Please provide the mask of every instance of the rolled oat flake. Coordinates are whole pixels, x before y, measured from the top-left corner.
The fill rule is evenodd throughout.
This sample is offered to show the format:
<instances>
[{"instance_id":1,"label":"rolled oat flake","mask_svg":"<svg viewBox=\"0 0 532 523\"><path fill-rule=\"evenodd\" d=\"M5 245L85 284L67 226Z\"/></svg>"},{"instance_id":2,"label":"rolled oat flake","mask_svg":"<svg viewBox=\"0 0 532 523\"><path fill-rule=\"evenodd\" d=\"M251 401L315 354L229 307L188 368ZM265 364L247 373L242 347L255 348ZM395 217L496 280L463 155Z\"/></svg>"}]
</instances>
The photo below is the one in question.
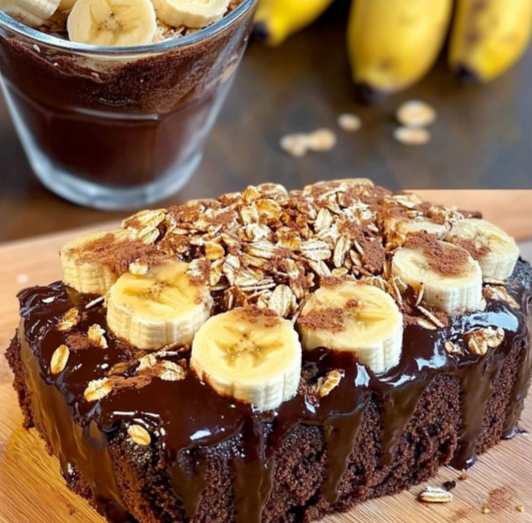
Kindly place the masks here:
<instances>
[{"instance_id":1,"label":"rolled oat flake","mask_svg":"<svg viewBox=\"0 0 532 523\"><path fill-rule=\"evenodd\" d=\"M431 106L424 102L417 100L413 100L404 103L399 107L396 113L397 120L403 125L411 127L424 127L433 123L436 119L436 111Z\"/></svg>"},{"instance_id":2,"label":"rolled oat flake","mask_svg":"<svg viewBox=\"0 0 532 523\"><path fill-rule=\"evenodd\" d=\"M423 128L409 127L404 126L402 127L398 127L394 132L394 136L397 141L403 144L408 145L424 145L430 141L430 135L429 131Z\"/></svg>"},{"instance_id":3,"label":"rolled oat flake","mask_svg":"<svg viewBox=\"0 0 532 523\"><path fill-rule=\"evenodd\" d=\"M360 118L353 114L345 113L338 116L338 124L341 129L347 132L355 132L361 128L362 123Z\"/></svg>"}]
</instances>

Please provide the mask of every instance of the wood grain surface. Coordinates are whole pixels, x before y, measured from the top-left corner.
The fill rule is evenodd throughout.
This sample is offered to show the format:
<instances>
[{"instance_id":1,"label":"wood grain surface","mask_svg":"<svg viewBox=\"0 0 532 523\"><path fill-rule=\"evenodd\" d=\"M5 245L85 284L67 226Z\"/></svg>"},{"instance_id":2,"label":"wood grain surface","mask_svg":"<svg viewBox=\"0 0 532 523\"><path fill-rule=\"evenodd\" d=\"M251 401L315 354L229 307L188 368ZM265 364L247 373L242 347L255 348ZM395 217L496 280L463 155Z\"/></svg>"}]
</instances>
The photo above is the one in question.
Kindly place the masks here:
<instances>
[{"instance_id":1,"label":"wood grain surface","mask_svg":"<svg viewBox=\"0 0 532 523\"><path fill-rule=\"evenodd\" d=\"M438 65L422 82L379 107L364 107L356 103L348 64L345 40L346 18L350 2L336 0L327 14L307 29L289 39L281 46L271 49L253 42L249 47L228 100L207 145L204 160L196 174L180 194L167 201L163 205L200 197L210 197L266 181L281 182L291 189L322 179L355 176L369 176L379 184L396 189L409 187L431 189L454 188L532 188L532 98L529 93L532 74L532 46L513 70L491 84L480 86L461 86L449 71L443 57ZM82 209L60 199L42 187L31 171L0 94L0 241L34 236L114 219L120 215ZM434 139L425 147L406 147L395 142L392 136L395 125L393 115L400 102L416 98L426 100L436 108L440 117L431 129ZM279 140L286 133L308 131L325 125L338 131L338 145L332 151L294 159L279 149ZM358 114L363 120L363 128L356 134L340 133L335 122L339 114L346 111Z\"/></svg>"},{"instance_id":2,"label":"wood grain surface","mask_svg":"<svg viewBox=\"0 0 532 523\"><path fill-rule=\"evenodd\" d=\"M363 504L348 513L327 517L323 523L361 523L369 521L377 523L532 523L532 437L522 433L512 440L501 443L486 455L467 473L468 480L458 481L459 472L449 468L442 469L439 475L425 485L441 486L444 481L457 480L453 502L445 505L424 504L417 501L417 495L425 484L395 496L371 501ZM0 356L0 523L104 523L102 519L82 500L70 492L64 485L57 461L49 457L34 431L27 432L21 428L21 416L10 381L11 376L4 358ZM16 292L29 285L45 284L61 278L58 253L59 247L82 231L78 230L27 241L14 242L0 247L0 347L6 347L13 334L18 321ZM520 425L527 433L532 433L532 407L529 403ZM532 260L532 241L522 243L522 256ZM491 513L485 515L481 510L487 505ZM525 512L519 512L516 507L524 504ZM453 195L441 194L443 199ZM507 231L514 233L510 226Z\"/></svg>"}]
</instances>

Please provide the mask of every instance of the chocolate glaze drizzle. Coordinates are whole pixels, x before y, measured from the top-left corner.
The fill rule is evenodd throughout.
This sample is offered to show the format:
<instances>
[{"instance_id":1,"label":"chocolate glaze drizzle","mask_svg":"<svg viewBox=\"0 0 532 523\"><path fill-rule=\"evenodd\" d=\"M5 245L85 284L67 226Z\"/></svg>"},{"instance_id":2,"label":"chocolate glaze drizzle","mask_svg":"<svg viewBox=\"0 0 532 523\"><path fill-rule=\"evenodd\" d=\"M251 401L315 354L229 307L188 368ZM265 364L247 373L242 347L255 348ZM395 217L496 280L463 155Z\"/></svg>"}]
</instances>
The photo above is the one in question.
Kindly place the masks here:
<instances>
[{"instance_id":1,"label":"chocolate glaze drizzle","mask_svg":"<svg viewBox=\"0 0 532 523\"><path fill-rule=\"evenodd\" d=\"M321 426L328 449L328 466L322 489L325 498L333 503L339 499L338 487L346 468L368 405L372 402L380 406L382 430L381 439L381 467L393 463L395 451L422 395L435 377L445 374L460 381L462 393L462 422L459 445L451 464L457 468L465 468L474 464L486 404L493 391L493 384L511 352L519 351L521 363L510 398L504 429L505 438L514 435L532 374L532 357L529 345L531 270L528 264L519 262L508 292L524 306L518 311L499 301L489 301L484 311L453 318L448 329L428 330L416 325L405 327L402 358L399 365L383 376L375 376L350 353L338 353L322 348L304 353L304 375L315 379L331 370L342 370L344 374L339 386L323 399L311 398L303 391L275 411L267 413L254 412L251 406L220 396L190 371L184 381L168 382L156 378L142 389L120 388L98 402L88 403L82 395L89 381L104 377L113 366L132 357L130 349L108 334L109 349L95 348L72 350L66 369L56 376L50 373L49 363L56 348L67 341L68 333L57 331L58 319L73 306L82 311L93 297L79 294L59 283L25 290L20 295L22 321L20 331L22 355L37 422L45 426L66 478L74 466L87 479L99 511L114 523L134 521L122 505L108 449L108 438L127 423L141 424L151 433L161 461L168 471L187 518L192 518L197 512L206 483L208 448L233 439L231 462L234 473L235 519L237 523L260 523L262 511L271 493L276 453L300 423ZM447 354L443 344L449 340L466 347L464 333L490 326L504 328L504 342L485 356L478 356L466 350L459 356ZM95 306L83 313L81 321L72 331L85 333L96 322L107 330L104 310Z\"/></svg>"}]
</instances>

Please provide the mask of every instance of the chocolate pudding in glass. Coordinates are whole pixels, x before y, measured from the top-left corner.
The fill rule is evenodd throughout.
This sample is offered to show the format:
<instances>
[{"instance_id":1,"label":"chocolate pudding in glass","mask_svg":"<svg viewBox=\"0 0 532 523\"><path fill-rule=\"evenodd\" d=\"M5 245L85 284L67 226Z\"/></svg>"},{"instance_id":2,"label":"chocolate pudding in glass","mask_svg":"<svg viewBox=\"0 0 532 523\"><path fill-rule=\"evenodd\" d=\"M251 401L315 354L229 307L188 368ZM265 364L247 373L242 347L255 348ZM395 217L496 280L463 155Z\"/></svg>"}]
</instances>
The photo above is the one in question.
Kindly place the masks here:
<instances>
[{"instance_id":1,"label":"chocolate pudding in glass","mask_svg":"<svg viewBox=\"0 0 532 523\"><path fill-rule=\"evenodd\" d=\"M141 45L115 46L81 43L69 40L71 18L75 12L58 8L54 15L37 28L32 28L0 10L0 81L15 126L34 172L48 188L63 197L76 203L102 209L117 209L145 206L178 191L188 180L200 163L204 144L226 97L249 37L256 0L228 1L223 17L204 28L166 25L156 17L156 31L149 43ZM224 0L197 0L200 5ZM156 6L163 0L153 0Z\"/></svg>"}]
</instances>

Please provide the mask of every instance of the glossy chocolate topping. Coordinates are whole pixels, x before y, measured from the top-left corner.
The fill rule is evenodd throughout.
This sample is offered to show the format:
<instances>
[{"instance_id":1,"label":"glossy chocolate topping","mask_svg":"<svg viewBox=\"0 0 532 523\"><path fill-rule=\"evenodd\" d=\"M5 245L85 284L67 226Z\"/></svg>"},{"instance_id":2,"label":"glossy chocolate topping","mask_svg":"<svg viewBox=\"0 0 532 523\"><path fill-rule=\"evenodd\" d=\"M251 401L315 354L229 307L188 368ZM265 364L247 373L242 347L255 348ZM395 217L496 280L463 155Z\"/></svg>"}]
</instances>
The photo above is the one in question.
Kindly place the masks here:
<instances>
[{"instance_id":1,"label":"glossy chocolate topping","mask_svg":"<svg viewBox=\"0 0 532 523\"><path fill-rule=\"evenodd\" d=\"M373 401L381 410L381 467L388 467L394 459L394 453L423 393L437 375L447 375L459 381L462 389L462 423L459 445L452 462L455 468L466 468L474 463L486 404L493 390L493 384L510 352L519 351L521 363L509 406L504 431L508 437L514 433L530 383L532 364L528 336L532 282L530 265L520 261L507 290L522 307L514 310L506 302L489 300L484 311L452 318L449 327L432 331L414 323L405 328L401 363L384 375L376 376L350 353L341 353L322 348L304 353L302 380L298 394L275 411L266 413L254 412L251 406L219 395L190 370L183 381L171 382L154 378L142 387L120 386L98 402L88 402L83 395L88 382L108 376L111 369L121 363L124 378L135 376L135 365L129 365L145 353L127 346L108 333L104 309L99 306L84 308L95 296L81 295L61 283L24 290L20 295L22 321L20 336L29 389L37 403L36 412L50 435L52 446L60 458L63 474L68 476L72 463L90 483L99 510L113 523L133 521L122 506L107 448L108 437L114 432L132 424L142 425L152 436L152 445L167 469L188 519L196 514L204 488L208 448L231 440L236 523L260 523L262 510L270 495L276 452L300 423L321 426L328 446L328 469L322 489L325 497L333 503L338 497L337 487L345 470L367 407ZM55 350L76 333L84 333L95 323L106 329L109 348L91 347L72 349L65 371L51 375L50 361ZM486 327L503 328L505 334L503 343L482 357L465 349L461 355L447 353L444 344L448 340L467 348L464 335ZM310 385L332 369L345 373L339 385L323 398L311 393ZM57 325L61 317L74 306L81 311L81 321L69 332L58 331ZM184 351L165 358L177 362L188 358L188 352Z\"/></svg>"}]
</instances>

